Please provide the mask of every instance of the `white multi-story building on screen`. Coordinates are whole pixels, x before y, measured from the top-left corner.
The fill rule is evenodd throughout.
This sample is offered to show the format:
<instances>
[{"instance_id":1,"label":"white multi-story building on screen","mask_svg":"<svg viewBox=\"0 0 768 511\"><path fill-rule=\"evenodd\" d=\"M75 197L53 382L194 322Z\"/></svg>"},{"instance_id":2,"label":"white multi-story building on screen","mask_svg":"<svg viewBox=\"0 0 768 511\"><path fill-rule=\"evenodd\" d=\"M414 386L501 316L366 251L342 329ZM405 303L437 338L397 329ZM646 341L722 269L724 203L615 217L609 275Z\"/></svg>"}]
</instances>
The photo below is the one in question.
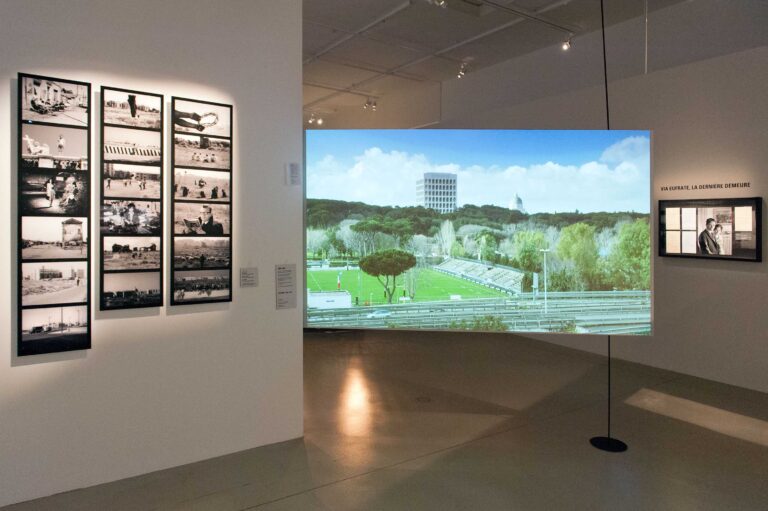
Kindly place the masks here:
<instances>
[{"instance_id":1,"label":"white multi-story building on screen","mask_svg":"<svg viewBox=\"0 0 768 511\"><path fill-rule=\"evenodd\" d=\"M423 178L417 181L417 200L419 205L436 210L441 213L448 213L457 210L457 175L448 173L424 173Z\"/></svg>"}]
</instances>

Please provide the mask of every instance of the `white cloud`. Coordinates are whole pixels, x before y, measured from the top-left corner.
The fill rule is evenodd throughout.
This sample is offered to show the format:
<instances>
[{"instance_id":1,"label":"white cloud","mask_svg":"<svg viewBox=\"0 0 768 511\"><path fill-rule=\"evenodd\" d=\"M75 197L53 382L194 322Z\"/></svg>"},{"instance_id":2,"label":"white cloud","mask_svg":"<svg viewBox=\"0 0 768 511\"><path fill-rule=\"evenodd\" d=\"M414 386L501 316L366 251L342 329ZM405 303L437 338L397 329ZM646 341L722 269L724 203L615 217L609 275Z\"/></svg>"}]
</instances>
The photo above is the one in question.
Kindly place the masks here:
<instances>
[{"instance_id":1,"label":"white cloud","mask_svg":"<svg viewBox=\"0 0 768 511\"><path fill-rule=\"evenodd\" d=\"M416 205L416 182L426 172L448 172L457 174L458 184L457 198L459 205L470 204L480 205L489 204L508 207L516 194L522 197L527 212L582 211L628 211L648 212L650 204L649 173L649 140L644 137L629 137L607 148L598 161L587 161L579 165L563 165L553 161L527 166L491 167L432 164L423 154L410 154L398 151L384 152L377 147L368 148L351 166L346 166L329 155L309 167L307 174L308 197L364 202L369 204L407 206Z\"/></svg>"}]
</instances>

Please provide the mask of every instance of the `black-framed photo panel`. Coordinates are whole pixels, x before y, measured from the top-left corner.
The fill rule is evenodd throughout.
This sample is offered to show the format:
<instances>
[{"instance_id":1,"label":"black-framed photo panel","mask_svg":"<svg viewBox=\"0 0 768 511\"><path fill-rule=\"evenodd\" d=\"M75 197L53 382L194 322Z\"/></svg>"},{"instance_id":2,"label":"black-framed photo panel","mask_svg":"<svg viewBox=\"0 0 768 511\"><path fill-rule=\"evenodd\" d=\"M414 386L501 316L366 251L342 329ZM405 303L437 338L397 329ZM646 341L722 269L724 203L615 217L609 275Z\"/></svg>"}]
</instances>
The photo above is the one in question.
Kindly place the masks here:
<instances>
[{"instance_id":1,"label":"black-framed photo panel","mask_svg":"<svg viewBox=\"0 0 768 511\"><path fill-rule=\"evenodd\" d=\"M100 292L100 310L111 310L154 307L163 306L164 259L163 254L163 185L164 95L111 87L101 87L101 174L99 214Z\"/></svg>"},{"instance_id":2,"label":"black-framed photo panel","mask_svg":"<svg viewBox=\"0 0 768 511\"><path fill-rule=\"evenodd\" d=\"M91 83L23 73L18 74L17 140L18 156L16 172L18 177L17 246L18 312L17 355L22 356L85 349L91 348L90 307L90 263L89 238L92 186L90 173L91 137Z\"/></svg>"},{"instance_id":3,"label":"black-framed photo panel","mask_svg":"<svg viewBox=\"0 0 768 511\"><path fill-rule=\"evenodd\" d=\"M233 105L176 97L172 97L172 161L173 191L171 195L172 206L169 214L173 239L171 246L171 305L232 301L232 243L233 231L232 218L233 168L232 163Z\"/></svg>"},{"instance_id":4,"label":"black-framed photo panel","mask_svg":"<svg viewBox=\"0 0 768 511\"><path fill-rule=\"evenodd\" d=\"M659 201L659 255L666 257L685 257L762 262L762 197L752 198L665 200Z\"/></svg>"}]
</instances>

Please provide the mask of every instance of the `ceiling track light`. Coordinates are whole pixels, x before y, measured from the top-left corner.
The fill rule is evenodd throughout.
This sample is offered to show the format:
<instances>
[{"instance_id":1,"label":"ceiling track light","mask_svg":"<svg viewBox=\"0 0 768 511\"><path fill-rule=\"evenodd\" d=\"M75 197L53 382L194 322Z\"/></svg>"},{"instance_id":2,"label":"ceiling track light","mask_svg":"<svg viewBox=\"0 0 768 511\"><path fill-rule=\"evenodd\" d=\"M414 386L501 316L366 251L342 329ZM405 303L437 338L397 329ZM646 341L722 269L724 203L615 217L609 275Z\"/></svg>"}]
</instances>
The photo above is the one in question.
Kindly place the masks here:
<instances>
[{"instance_id":1,"label":"ceiling track light","mask_svg":"<svg viewBox=\"0 0 768 511\"><path fill-rule=\"evenodd\" d=\"M318 126L322 126L323 122L324 122L322 118L323 117L319 117L313 112L312 112L307 122L311 125L317 124Z\"/></svg>"},{"instance_id":2,"label":"ceiling track light","mask_svg":"<svg viewBox=\"0 0 768 511\"><path fill-rule=\"evenodd\" d=\"M459 70L457 74L457 78L460 79L464 77L467 73L469 70L469 64L466 62L462 62L460 66Z\"/></svg>"},{"instance_id":3,"label":"ceiling track light","mask_svg":"<svg viewBox=\"0 0 768 511\"><path fill-rule=\"evenodd\" d=\"M570 37L563 41L561 47L563 51L568 51L572 46L572 41Z\"/></svg>"},{"instance_id":4,"label":"ceiling track light","mask_svg":"<svg viewBox=\"0 0 768 511\"><path fill-rule=\"evenodd\" d=\"M446 8L447 6L447 0L426 0L428 4L436 6L442 8Z\"/></svg>"},{"instance_id":5,"label":"ceiling track light","mask_svg":"<svg viewBox=\"0 0 768 511\"><path fill-rule=\"evenodd\" d=\"M375 100L370 100L372 99L368 98L363 106L364 111L365 110L370 110L374 112L377 110L377 104Z\"/></svg>"}]
</instances>

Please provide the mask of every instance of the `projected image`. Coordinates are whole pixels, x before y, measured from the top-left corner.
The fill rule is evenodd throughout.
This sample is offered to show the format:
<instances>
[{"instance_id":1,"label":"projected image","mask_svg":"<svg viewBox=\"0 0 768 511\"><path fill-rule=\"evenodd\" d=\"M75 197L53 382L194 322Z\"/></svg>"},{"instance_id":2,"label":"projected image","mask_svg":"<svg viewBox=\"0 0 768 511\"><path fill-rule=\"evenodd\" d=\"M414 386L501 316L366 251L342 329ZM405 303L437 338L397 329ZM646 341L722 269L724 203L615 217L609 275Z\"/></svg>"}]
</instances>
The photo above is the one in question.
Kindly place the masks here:
<instances>
[{"instance_id":1,"label":"projected image","mask_svg":"<svg viewBox=\"0 0 768 511\"><path fill-rule=\"evenodd\" d=\"M306 135L306 252L307 326L322 328L381 328L631 334L650 334L650 132L642 131L354 130L309 130Z\"/></svg>"}]
</instances>

